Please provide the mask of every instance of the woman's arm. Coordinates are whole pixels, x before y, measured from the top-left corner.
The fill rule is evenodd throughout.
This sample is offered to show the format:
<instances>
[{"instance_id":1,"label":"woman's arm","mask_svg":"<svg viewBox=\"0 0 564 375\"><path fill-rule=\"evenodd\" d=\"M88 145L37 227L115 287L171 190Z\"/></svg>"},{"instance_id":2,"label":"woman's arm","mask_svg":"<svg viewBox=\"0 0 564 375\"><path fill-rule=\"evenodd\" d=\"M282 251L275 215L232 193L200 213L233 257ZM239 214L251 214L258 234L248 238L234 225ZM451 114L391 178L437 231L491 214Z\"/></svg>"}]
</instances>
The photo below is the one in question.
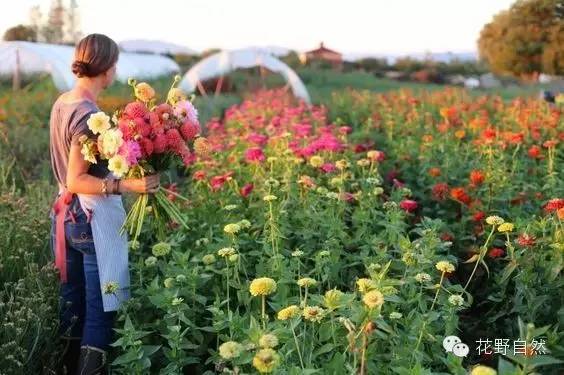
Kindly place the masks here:
<instances>
[{"instance_id":1,"label":"woman's arm","mask_svg":"<svg viewBox=\"0 0 564 375\"><path fill-rule=\"evenodd\" d=\"M67 188L71 193L90 194L103 194L103 179L98 178L88 174L90 163L84 159L81 153L81 146L72 142L69 154L69 161L66 180ZM119 192L154 193L158 190L160 175L156 174L138 179L129 179L121 180L119 186ZM108 194L113 192L112 180L108 180L107 189Z\"/></svg>"}]
</instances>

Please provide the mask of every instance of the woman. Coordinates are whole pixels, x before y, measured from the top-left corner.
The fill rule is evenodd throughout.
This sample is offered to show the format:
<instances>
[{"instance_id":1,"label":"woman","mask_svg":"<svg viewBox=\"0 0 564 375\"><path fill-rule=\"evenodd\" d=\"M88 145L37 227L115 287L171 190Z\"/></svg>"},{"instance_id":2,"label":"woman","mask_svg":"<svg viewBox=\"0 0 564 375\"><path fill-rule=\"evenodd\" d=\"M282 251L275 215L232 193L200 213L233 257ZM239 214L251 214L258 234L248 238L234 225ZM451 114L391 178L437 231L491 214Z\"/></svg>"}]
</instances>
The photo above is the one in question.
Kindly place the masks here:
<instances>
[{"instance_id":1,"label":"woman","mask_svg":"<svg viewBox=\"0 0 564 375\"><path fill-rule=\"evenodd\" d=\"M76 46L72 71L77 77L74 87L59 97L53 105L50 120L50 148L52 169L59 186L59 192L51 213L52 224L51 245L61 277L61 288L60 333L66 345L63 361L66 374L77 374L85 375L105 373L106 353L111 342L115 312L122 302L129 297L129 279L126 236L118 233L125 217L120 193L124 192L149 193L157 191L159 184L159 175L154 175L139 179L128 179L121 181L110 177L107 163L90 164L81 154L81 143L86 137L96 138L88 128L87 121L90 115L99 111L96 102L98 95L113 82L119 53L118 45L106 35L93 34L85 37Z\"/></svg>"}]
</instances>

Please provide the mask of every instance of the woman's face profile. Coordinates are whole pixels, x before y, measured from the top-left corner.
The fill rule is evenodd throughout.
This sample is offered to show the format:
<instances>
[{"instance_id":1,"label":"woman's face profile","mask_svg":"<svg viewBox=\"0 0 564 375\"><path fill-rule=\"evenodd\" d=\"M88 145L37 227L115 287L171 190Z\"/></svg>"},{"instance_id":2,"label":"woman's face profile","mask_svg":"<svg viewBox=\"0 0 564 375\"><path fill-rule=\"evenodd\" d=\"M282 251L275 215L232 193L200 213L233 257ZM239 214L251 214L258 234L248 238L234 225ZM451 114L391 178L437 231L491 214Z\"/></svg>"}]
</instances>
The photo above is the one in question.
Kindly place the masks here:
<instances>
[{"instance_id":1,"label":"woman's face profile","mask_svg":"<svg viewBox=\"0 0 564 375\"><path fill-rule=\"evenodd\" d=\"M104 88L106 88L110 86L113 82L114 81L117 68L117 63L116 63L109 69L104 73L105 77Z\"/></svg>"}]
</instances>

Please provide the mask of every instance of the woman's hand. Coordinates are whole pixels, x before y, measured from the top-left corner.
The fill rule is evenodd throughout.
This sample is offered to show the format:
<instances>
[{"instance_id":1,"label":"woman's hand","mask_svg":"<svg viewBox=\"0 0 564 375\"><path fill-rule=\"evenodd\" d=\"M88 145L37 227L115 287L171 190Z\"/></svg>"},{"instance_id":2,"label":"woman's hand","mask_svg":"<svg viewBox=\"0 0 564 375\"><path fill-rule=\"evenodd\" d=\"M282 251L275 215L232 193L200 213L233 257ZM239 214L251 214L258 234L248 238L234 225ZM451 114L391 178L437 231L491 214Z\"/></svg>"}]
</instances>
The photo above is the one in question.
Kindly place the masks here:
<instances>
[{"instance_id":1,"label":"woman's hand","mask_svg":"<svg viewBox=\"0 0 564 375\"><path fill-rule=\"evenodd\" d=\"M149 193L153 193L157 192L160 186L160 174L157 174L146 176L142 178L134 179L124 179L120 181L120 188L121 192Z\"/></svg>"}]
</instances>

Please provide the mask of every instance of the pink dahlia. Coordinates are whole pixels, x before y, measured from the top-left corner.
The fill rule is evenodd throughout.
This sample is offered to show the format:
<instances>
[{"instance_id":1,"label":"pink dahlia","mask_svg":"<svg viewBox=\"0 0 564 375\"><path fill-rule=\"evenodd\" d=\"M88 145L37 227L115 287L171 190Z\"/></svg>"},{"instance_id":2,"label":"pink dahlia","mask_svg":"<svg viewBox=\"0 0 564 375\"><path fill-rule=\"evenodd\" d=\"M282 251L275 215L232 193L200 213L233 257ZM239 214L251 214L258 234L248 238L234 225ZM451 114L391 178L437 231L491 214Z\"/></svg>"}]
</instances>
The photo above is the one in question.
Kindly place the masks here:
<instances>
[{"instance_id":1,"label":"pink dahlia","mask_svg":"<svg viewBox=\"0 0 564 375\"><path fill-rule=\"evenodd\" d=\"M149 156L153 153L154 149L154 146L152 141L148 138L143 138L139 141L141 148L142 152L145 157Z\"/></svg>"},{"instance_id":2,"label":"pink dahlia","mask_svg":"<svg viewBox=\"0 0 564 375\"><path fill-rule=\"evenodd\" d=\"M166 150L167 144L167 137L163 134L158 134L153 141L154 148L154 152L157 153L162 153Z\"/></svg>"},{"instance_id":3,"label":"pink dahlia","mask_svg":"<svg viewBox=\"0 0 564 375\"><path fill-rule=\"evenodd\" d=\"M198 118L198 112L196 108L192 104L190 101L184 100L186 101L181 101L176 104L173 109L175 115L180 119L187 120L193 123L197 124L199 123Z\"/></svg>"},{"instance_id":4,"label":"pink dahlia","mask_svg":"<svg viewBox=\"0 0 564 375\"><path fill-rule=\"evenodd\" d=\"M193 123L189 121L187 121L180 127L180 131L185 140L191 140L195 138L196 136L200 134L201 130L200 125L196 123Z\"/></svg>"},{"instance_id":5,"label":"pink dahlia","mask_svg":"<svg viewBox=\"0 0 564 375\"><path fill-rule=\"evenodd\" d=\"M127 118L131 119L138 118L142 118L147 114L148 110L145 104L140 102L135 101L137 102L131 102L126 105L123 113Z\"/></svg>"},{"instance_id":6,"label":"pink dahlia","mask_svg":"<svg viewBox=\"0 0 564 375\"><path fill-rule=\"evenodd\" d=\"M135 165L142 156L140 144L134 141L129 140L124 142L118 151L118 154L122 156L126 159L129 166Z\"/></svg>"},{"instance_id":7,"label":"pink dahlia","mask_svg":"<svg viewBox=\"0 0 564 375\"><path fill-rule=\"evenodd\" d=\"M166 131L165 135L167 139L167 144L171 149L176 150L180 150L184 142L178 130L173 128Z\"/></svg>"}]
</instances>

